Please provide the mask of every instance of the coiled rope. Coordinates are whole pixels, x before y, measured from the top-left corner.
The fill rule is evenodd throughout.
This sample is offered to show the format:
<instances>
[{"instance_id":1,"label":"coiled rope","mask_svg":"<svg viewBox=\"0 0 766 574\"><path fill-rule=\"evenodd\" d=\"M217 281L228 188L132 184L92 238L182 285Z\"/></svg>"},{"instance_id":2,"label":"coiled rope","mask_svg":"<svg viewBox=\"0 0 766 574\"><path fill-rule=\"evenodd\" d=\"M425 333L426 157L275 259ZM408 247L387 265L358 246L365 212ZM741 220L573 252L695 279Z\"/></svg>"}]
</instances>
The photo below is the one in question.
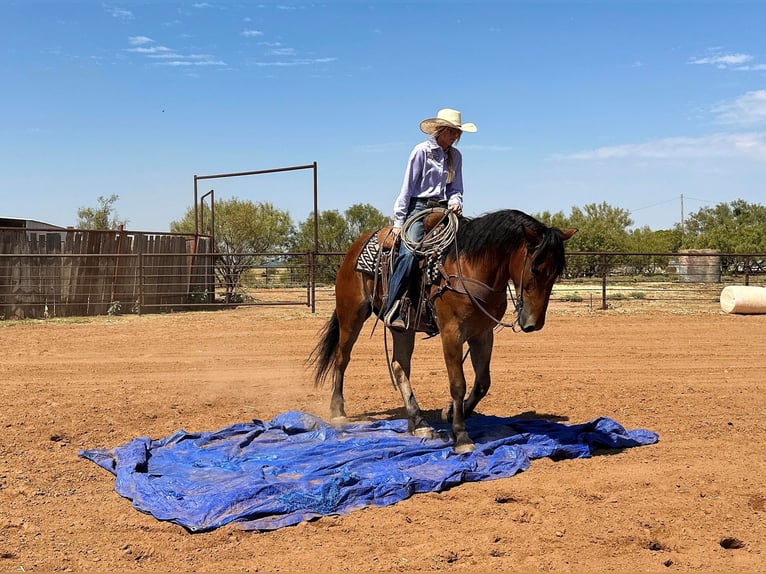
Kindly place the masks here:
<instances>
[{"instance_id":1,"label":"coiled rope","mask_svg":"<svg viewBox=\"0 0 766 574\"><path fill-rule=\"evenodd\" d=\"M459 222L457 214L451 210L439 207L434 207L423 210L411 216L404 222L400 235L402 246L418 256L425 256L442 252L454 242L458 230ZM418 241L411 240L407 231L415 224L425 219L433 213L442 213L442 219Z\"/></svg>"}]
</instances>

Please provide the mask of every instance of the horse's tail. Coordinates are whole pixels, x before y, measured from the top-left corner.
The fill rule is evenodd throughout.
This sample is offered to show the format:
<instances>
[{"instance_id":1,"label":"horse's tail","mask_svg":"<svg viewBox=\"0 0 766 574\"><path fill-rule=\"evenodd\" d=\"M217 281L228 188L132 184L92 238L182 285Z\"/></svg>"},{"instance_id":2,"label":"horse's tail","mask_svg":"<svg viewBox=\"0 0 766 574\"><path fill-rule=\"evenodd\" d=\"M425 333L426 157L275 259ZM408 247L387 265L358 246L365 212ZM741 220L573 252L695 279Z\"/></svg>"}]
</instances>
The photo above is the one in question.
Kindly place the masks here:
<instances>
[{"instance_id":1,"label":"horse's tail","mask_svg":"<svg viewBox=\"0 0 766 574\"><path fill-rule=\"evenodd\" d=\"M309 364L313 364L315 369L314 382L316 387L321 386L336 363L336 350L339 344L340 332L340 327L336 309L334 310L331 318L327 321L320 334L320 339L318 343L311 353L308 360Z\"/></svg>"}]
</instances>

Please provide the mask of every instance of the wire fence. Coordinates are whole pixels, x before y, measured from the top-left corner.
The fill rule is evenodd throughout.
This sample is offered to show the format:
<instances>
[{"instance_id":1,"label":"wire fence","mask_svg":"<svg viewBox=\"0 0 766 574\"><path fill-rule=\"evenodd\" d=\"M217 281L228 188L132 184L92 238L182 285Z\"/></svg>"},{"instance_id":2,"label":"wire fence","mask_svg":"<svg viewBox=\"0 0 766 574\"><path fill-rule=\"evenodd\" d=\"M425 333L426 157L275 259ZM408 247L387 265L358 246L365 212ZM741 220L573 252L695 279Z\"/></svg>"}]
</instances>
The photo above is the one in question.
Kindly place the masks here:
<instances>
[{"instance_id":1,"label":"wire fence","mask_svg":"<svg viewBox=\"0 0 766 574\"><path fill-rule=\"evenodd\" d=\"M315 308L317 302L334 301L333 283L344 253L242 253L222 254L200 253L54 254L0 254L0 320L133 313L153 313L252 305L300 305ZM630 302L639 302L644 306L672 304L679 308L718 305L722 288L728 285L754 285L766 287L766 254L656 253L592 253L567 253L567 270L555 286L550 306L586 306L590 309L606 309Z\"/></svg>"}]
</instances>

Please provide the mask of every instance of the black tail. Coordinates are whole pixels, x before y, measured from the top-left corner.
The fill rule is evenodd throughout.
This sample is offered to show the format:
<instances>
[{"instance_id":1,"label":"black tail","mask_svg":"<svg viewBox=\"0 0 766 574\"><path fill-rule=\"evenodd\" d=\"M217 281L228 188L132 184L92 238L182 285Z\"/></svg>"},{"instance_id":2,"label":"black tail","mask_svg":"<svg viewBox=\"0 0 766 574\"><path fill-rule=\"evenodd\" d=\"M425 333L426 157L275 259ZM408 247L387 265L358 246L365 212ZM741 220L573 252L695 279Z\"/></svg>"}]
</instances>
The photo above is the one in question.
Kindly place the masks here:
<instances>
[{"instance_id":1,"label":"black tail","mask_svg":"<svg viewBox=\"0 0 766 574\"><path fill-rule=\"evenodd\" d=\"M337 311L334 310L331 318L327 321L320 334L320 340L309 356L308 363L315 365L315 373L314 378L315 386L321 386L336 363L336 352L339 342L340 328L337 316Z\"/></svg>"}]
</instances>

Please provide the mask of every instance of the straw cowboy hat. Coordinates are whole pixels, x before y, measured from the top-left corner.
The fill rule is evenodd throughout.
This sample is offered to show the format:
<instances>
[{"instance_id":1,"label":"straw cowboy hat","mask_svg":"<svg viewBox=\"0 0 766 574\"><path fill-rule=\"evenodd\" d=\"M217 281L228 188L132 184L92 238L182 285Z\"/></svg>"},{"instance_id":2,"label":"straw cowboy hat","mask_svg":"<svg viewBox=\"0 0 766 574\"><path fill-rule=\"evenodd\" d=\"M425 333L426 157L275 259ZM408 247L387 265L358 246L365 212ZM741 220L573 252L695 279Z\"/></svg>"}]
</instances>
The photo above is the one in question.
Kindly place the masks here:
<instances>
[{"instance_id":1,"label":"straw cowboy hat","mask_svg":"<svg viewBox=\"0 0 766 574\"><path fill-rule=\"evenodd\" d=\"M434 133L437 128L443 126L447 126L458 129L464 132L476 132L477 128L475 124L471 123L462 123L461 118L461 113L453 109L445 108L438 111L437 117L423 120L420 124L420 129L425 133L430 135Z\"/></svg>"}]
</instances>

